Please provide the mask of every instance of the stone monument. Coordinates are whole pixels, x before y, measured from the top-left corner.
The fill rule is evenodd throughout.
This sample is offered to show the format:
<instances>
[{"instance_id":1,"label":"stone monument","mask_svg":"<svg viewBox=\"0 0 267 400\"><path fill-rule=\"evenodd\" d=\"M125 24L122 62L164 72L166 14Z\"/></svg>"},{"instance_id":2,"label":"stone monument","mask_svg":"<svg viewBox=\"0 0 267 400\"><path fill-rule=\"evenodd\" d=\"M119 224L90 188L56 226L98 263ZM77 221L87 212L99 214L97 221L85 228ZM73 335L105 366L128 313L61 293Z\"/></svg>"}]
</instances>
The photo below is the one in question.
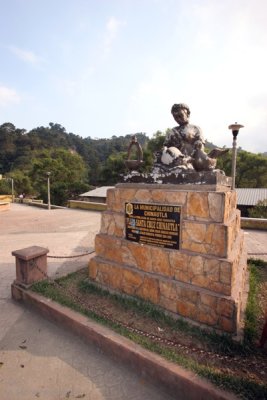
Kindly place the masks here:
<instances>
[{"instance_id":1,"label":"stone monument","mask_svg":"<svg viewBox=\"0 0 267 400\"><path fill-rule=\"evenodd\" d=\"M116 185L114 189L109 189L107 195L107 209L102 215L101 228L95 239L95 257L89 262L89 276L96 283L109 290L149 301L158 307L176 317L181 317L193 323L233 335L242 335L243 313L246 301L247 261L243 233L240 228L240 213L236 207L236 192L231 189L231 179L222 172L216 169L216 158L226 151L217 148L207 155L204 150L204 141L200 128L189 123L190 110L184 103L172 106L172 113L178 124L166 139L163 148L155 157L155 163L151 173L143 174L130 168L130 172L124 177L124 182Z\"/></svg>"}]
</instances>

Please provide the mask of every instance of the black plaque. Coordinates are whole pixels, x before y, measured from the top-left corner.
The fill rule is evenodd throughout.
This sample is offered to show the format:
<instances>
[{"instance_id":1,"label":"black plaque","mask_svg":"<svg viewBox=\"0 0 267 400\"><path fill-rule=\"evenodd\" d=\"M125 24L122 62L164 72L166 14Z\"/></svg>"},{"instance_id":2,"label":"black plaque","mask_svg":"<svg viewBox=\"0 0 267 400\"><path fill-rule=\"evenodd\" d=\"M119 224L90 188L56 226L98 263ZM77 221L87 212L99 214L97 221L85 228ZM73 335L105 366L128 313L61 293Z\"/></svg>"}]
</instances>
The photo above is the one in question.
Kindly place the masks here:
<instances>
[{"instance_id":1,"label":"black plaque","mask_svg":"<svg viewBox=\"0 0 267 400\"><path fill-rule=\"evenodd\" d=\"M180 223L181 206L173 205L150 204L138 203L125 203L125 210L126 234L126 239L144 244L173 249L179 249Z\"/></svg>"}]
</instances>

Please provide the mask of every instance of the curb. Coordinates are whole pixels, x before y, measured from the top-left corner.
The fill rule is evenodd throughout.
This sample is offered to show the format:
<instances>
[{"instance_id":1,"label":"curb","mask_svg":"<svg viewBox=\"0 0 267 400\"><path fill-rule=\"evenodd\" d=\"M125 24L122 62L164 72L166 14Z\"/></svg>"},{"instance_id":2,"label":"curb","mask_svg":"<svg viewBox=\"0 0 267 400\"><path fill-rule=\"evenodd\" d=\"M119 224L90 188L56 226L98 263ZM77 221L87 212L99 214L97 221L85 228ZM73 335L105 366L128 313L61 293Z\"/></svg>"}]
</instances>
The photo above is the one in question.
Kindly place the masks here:
<instances>
[{"instance_id":1,"label":"curb","mask_svg":"<svg viewBox=\"0 0 267 400\"><path fill-rule=\"evenodd\" d=\"M175 364L168 361L156 354L152 353L124 337L78 313L51 300L29 290L24 289L15 283L11 285L12 298L34 308L39 313L44 317L66 329L68 329L88 343L97 346L104 353L110 356L117 361L126 365L138 372L138 374L152 383L163 387L169 394L175 398L190 400L237 400L236 396L228 392L218 389L209 382Z\"/></svg>"}]
</instances>

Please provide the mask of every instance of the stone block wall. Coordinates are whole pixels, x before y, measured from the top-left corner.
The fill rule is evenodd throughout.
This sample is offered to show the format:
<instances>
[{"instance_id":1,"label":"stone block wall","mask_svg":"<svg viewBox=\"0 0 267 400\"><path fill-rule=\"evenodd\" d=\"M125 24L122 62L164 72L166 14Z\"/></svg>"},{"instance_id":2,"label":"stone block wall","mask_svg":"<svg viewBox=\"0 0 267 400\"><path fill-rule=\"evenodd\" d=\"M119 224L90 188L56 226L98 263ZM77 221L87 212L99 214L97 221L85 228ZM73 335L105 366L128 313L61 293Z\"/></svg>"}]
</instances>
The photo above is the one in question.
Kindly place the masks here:
<instances>
[{"instance_id":1,"label":"stone block wall","mask_svg":"<svg viewBox=\"0 0 267 400\"><path fill-rule=\"evenodd\" d=\"M116 188L107 190L107 211L103 212L100 231L95 240L96 256L90 260L88 276L100 285L119 292L147 300L168 311L192 321L229 333L236 334L240 324L240 311L244 301L243 295L246 273L246 260L243 234L240 228L240 215L236 207L236 193L230 190L214 191L206 191L204 187L195 187L191 190L181 189L176 185L119 184ZM125 206L127 202L177 205L181 206L181 222L180 249L178 250L136 243L125 239Z\"/></svg>"}]
</instances>

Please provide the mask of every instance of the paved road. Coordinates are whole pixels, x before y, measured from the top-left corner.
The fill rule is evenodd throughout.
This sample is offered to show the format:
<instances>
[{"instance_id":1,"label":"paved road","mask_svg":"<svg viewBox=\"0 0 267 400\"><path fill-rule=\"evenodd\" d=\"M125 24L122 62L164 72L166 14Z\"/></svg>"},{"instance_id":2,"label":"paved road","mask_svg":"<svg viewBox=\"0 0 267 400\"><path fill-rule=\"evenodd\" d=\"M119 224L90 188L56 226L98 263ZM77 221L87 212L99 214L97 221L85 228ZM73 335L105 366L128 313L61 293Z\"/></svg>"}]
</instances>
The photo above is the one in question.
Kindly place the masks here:
<instances>
[{"instance_id":1,"label":"paved road","mask_svg":"<svg viewBox=\"0 0 267 400\"><path fill-rule=\"evenodd\" d=\"M249 230L245 230L245 236L248 254L248 258L252 258L261 259L267 262L267 231L259 230L255 230L247 229Z\"/></svg>"},{"instance_id":2,"label":"paved road","mask_svg":"<svg viewBox=\"0 0 267 400\"><path fill-rule=\"evenodd\" d=\"M35 399L50 400L73 399L78 398L96 400L172 400L159 388L155 387L143 380L134 372L115 363L94 347L84 343L74 335L47 321L12 300L10 294L10 286L15 277L15 260L10 252L33 245L49 248L49 255L66 256L84 253L93 248L95 234L99 231L100 221L100 213L84 211L63 209L50 211L13 203L10 211L0 212L0 305L1 309L0 318L0 399L7 400L30 400ZM59 259L49 259L49 274L57 276L87 266L89 255L69 260Z\"/></svg>"}]
</instances>

